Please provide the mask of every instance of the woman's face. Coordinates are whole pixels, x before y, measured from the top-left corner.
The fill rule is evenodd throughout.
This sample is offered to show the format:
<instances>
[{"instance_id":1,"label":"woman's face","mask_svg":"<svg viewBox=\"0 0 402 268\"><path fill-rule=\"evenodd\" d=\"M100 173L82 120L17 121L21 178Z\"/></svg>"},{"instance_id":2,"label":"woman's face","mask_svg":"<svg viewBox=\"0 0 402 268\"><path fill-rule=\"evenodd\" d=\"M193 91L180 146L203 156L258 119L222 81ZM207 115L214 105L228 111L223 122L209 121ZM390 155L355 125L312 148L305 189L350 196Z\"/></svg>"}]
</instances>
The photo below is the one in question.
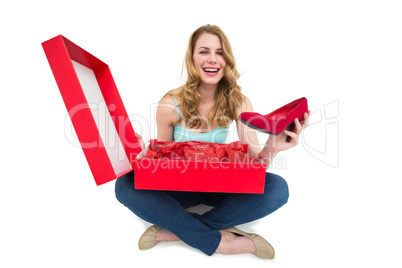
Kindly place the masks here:
<instances>
[{"instance_id":1,"label":"woman's face","mask_svg":"<svg viewBox=\"0 0 402 268\"><path fill-rule=\"evenodd\" d=\"M217 85L224 75L224 70L226 63L222 55L222 51L221 42L217 35L207 33L203 33L196 42L193 55L193 59L195 68L201 79L201 84L210 85Z\"/></svg>"}]
</instances>

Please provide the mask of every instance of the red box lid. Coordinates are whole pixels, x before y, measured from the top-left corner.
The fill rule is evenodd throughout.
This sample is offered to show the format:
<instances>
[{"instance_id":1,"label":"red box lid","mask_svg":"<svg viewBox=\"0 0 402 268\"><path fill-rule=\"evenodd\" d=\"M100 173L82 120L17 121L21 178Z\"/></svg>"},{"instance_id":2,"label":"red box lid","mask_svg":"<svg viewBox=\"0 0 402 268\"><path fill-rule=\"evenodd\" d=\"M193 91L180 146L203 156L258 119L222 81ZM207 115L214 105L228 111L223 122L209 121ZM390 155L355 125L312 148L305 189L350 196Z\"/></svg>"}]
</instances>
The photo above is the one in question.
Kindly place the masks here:
<instances>
[{"instance_id":1,"label":"red box lid","mask_svg":"<svg viewBox=\"0 0 402 268\"><path fill-rule=\"evenodd\" d=\"M97 185L113 180L132 170L132 162L141 149L140 145L134 134L134 130L128 116L114 81L108 65L61 35L60 35L42 43L43 48L65 104L80 143ZM112 141L110 141L111 135L114 135Z\"/></svg>"}]
</instances>

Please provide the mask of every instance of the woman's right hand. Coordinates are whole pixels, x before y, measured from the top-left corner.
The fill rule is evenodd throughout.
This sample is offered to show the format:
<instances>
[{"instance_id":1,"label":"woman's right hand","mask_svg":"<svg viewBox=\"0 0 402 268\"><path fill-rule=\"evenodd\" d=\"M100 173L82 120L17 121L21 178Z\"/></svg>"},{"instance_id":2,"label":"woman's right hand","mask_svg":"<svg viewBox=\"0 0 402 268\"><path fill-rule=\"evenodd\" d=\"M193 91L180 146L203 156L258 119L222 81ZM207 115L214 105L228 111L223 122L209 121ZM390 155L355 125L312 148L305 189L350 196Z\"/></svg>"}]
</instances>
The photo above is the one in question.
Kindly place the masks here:
<instances>
[{"instance_id":1,"label":"woman's right hand","mask_svg":"<svg viewBox=\"0 0 402 268\"><path fill-rule=\"evenodd\" d=\"M145 147L145 144L143 140L141 135L135 132L134 131L135 137L138 141L140 145L142 151Z\"/></svg>"}]
</instances>

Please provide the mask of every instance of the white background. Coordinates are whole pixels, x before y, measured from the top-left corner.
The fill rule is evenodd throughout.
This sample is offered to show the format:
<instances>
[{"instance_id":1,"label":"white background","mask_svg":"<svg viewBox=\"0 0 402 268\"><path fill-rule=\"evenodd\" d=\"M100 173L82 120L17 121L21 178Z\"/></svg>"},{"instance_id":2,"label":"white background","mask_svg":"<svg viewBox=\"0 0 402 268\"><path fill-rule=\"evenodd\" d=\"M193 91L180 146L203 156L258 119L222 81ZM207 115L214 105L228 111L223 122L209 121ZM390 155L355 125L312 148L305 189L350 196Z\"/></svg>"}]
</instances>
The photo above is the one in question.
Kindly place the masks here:
<instances>
[{"instance_id":1,"label":"white background","mask_svg":"<svg viewBox=\"0 0 402 268\"><path fill-rule=\"evenodd\" d=\"M1 114L1 145L0 226L0 267L133 267L137 265L165 265L171 267L195 267L233 265L284 267L401 267L401 216L400 149L399 92L402 88L402 15L399 1L89 1L39 1L7 1L0 4ZM81 149L74 146L65 107L40 43L61 34L102 60L109 65L127 110L133 119L135 129L147 139L156 137L148 128L154 124L151 107L170 89L180 86L181 67L189 35L197 28L207 23L219 25L229 37L242 75L240 82L244 92L251 100L256 111L266 113L298 97L307 97L316 122L304 132L304 143L279 155L287 165L274 167L270 170L287 178L291 194L288 204L267 218L239 227L245 230L259 233L268 239L276 249L277 255L273 261L261 260L252 255L225 256L216 254L210 258L179 242L160 244L151 250L139 251L137 245L138 239L148 225L130 212L114 198L114 182L96 187ZM331 116L326 115L324 107L330 103L328 112Z\"/></svg>"}]
</instances>

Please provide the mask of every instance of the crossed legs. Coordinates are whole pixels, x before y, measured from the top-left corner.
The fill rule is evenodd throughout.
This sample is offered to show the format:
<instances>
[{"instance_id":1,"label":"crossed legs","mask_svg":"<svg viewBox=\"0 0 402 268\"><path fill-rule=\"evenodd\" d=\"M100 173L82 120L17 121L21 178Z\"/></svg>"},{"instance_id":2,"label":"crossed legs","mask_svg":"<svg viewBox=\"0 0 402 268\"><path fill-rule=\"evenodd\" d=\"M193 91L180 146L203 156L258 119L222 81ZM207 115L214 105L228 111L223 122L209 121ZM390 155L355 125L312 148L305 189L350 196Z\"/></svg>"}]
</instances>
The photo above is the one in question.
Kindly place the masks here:
<instances>
[{"instance_id":1,"label":"crossed legs","mask_svg":"<svg viewBox=\"0 0 402 268\"><path fill-rule=\"evenodd\" d=\"M138 190L134 188L134 171L116 180L116 198L139 217L162 228L156 235L156 241L170 241L181 240L187 244L202 251L208 255L218 252L229 254L255 251L255 246L248 238L220 230L256 220L265 217L285 204L288 198L288 189L286 181L278 175L267 172L265 190L263 194L237 194L176 192L145 190ZM215 207L202 215L189 213L184 209L202 203Z\"/></svg>"}]
</instances>

